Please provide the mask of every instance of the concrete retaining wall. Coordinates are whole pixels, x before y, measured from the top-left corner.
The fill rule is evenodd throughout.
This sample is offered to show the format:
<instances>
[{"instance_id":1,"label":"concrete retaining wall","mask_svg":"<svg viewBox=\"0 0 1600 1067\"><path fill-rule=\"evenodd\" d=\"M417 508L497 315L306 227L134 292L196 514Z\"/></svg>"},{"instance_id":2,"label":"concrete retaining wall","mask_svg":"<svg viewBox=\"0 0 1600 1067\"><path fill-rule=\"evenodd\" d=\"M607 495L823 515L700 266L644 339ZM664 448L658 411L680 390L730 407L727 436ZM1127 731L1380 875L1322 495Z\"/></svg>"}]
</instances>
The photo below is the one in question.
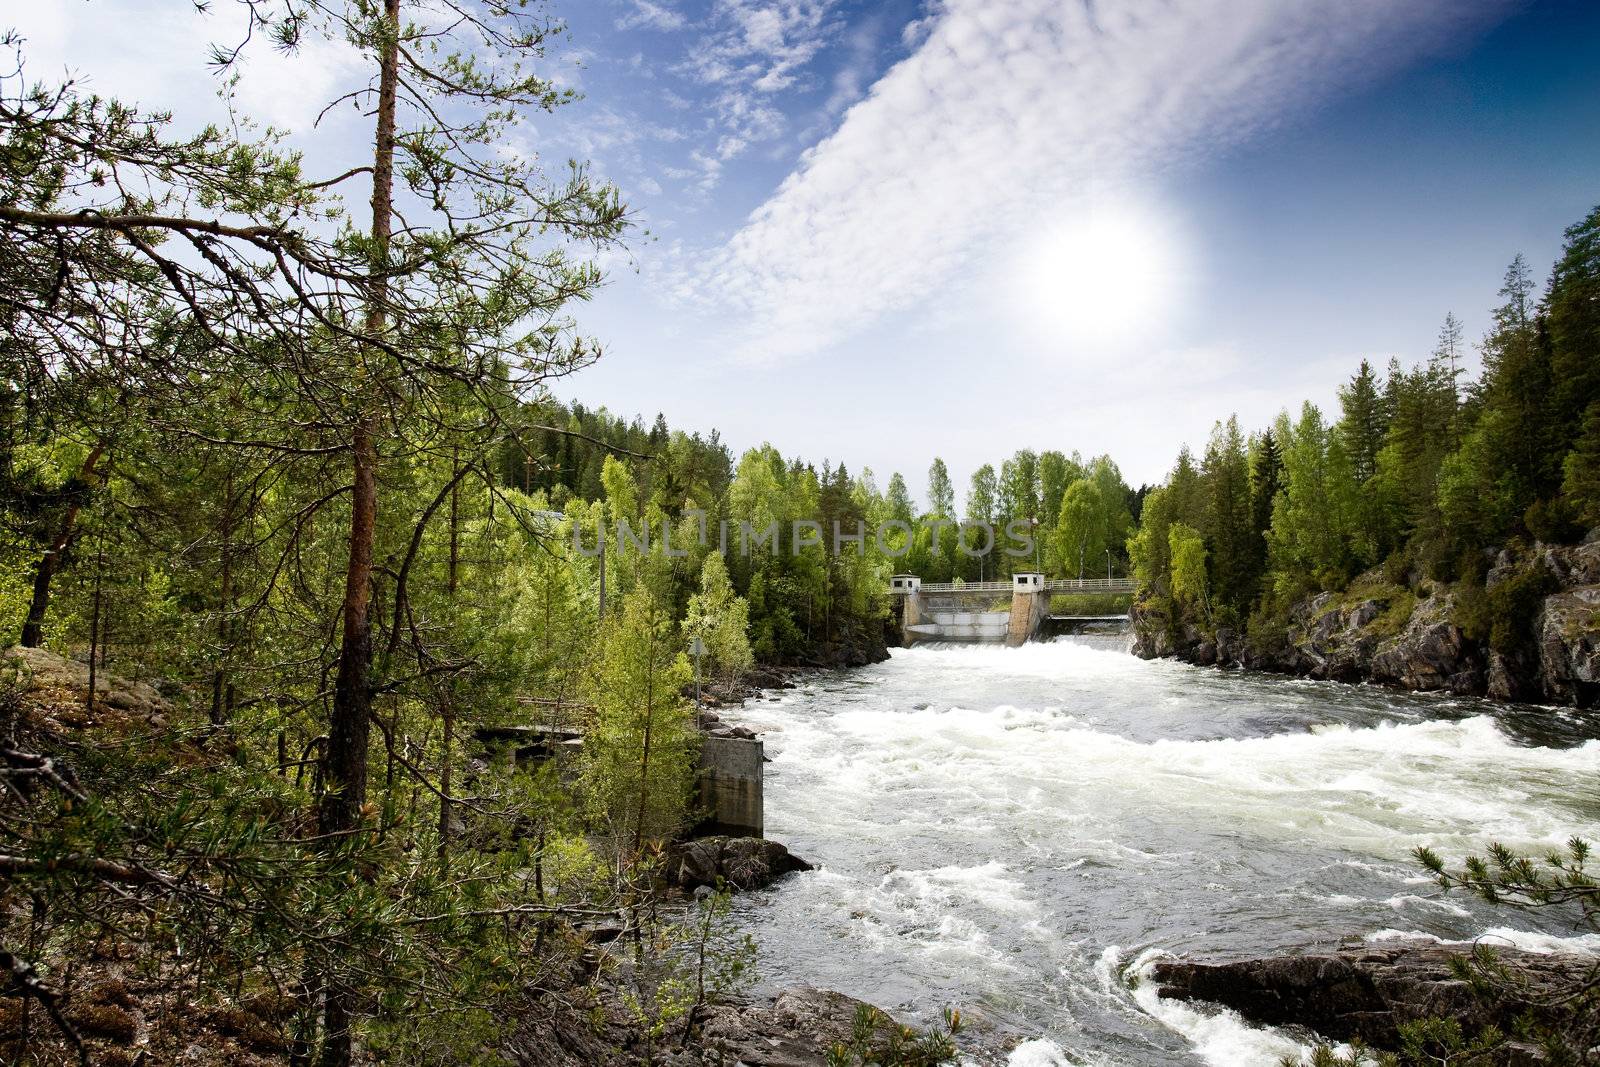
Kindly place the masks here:
<instances>
[{"instance_id":1,"label":"concrete retaining wall","mask_svg":"<svg viewBox=\"0 0 1600 1067\"><path fill-rule=\"evenodd\" d=\"M701 744L698 808L707 815L700 828L708 832L740 836L763 837L764 818L763 812L764 746L760 739L705 736Z\"/></svg>"},{"instance_id":2,"label":"concrete retaining wall","mask_svg":"<svg viewBox=\"0 0 1600 1067\"><path fill-rule=\"evenodd\" d=\"M1008 646L1015 647L1022 645L1032 638L1049 611L1050 595L1045 592L1025 592L1019 591L1014 593L1009 618L1008 632L1005 639Z\"/></svg>"},{"instance_id":3,"label":"concrete retaining wall","mask_svg":"<svg viewBox=\"0 0 1600 1067\"><path fill-rule=\"evenodd\" d=\"M950 641L1003 641L1007 635L1009 620L1009 612L978 612L960 611L950 612L940 611L924 617L938 627L938 635L932 639Z\"/></svg>"}]
</instances>

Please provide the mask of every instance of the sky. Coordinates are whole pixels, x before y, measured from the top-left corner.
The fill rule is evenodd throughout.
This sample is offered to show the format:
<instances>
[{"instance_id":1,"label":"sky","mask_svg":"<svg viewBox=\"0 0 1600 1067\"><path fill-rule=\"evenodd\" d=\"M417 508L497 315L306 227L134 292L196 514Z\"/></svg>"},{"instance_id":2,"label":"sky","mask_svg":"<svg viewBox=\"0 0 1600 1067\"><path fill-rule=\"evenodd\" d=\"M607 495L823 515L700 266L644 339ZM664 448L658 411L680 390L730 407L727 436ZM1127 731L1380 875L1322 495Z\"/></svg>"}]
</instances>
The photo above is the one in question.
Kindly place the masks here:
<instances>
[{"instance_id":1,"label":"sky","mask_svg":"<svg viewBox=\"0 0 1600 1067\"><path fill-rule=\"evenodd\" d=\"M1600 202L1600 3L1576 0L569 0L549 5L569 26L544 68L581 99L523 124L506 150L535 153L558 169L578 157L618 185L637 222L625 253L607 255L608 286L575 316L605 357L558 387L560 397L692 431L717 430L736 451L770 441L786 454L873 469L881 486L898 470L919 494L936 454L962 487L973 469L1025 447L1113 455L1131 484L1160 481L1183 443L1201 448L1215 420L1236 413L1248 431L1308 398L1327 409L1360 360L1425 360L1448 311L1481 338L1506 264L1521 251L1542 277L1559 250L1562 230ZM240 36L238 4L217 0L202 14L184 0L37 0L0 15L24 36L30 78L76 77L91 90L171 111L181 128L227 116L205 46ZM354 112L317 113L362 68L346 46L321 42L289 57L253 48L241 69L232 112L274 125L333 174L369 151L371 132Z\"/></svg>"}]
</instances>

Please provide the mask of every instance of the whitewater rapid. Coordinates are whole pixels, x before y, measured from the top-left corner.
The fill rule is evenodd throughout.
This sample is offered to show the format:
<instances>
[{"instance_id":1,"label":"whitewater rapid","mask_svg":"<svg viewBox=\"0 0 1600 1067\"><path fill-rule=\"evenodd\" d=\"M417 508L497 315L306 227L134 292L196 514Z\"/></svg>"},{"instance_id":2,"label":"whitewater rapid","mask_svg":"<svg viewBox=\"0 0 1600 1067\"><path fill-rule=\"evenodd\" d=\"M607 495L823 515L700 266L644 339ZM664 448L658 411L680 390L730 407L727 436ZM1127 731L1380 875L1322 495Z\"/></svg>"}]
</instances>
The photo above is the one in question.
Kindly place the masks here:
<instances>
[{"instance_id":1,"label":"whitewater rapid","mask_svg":"<svg viewBox=\"0 0 1600 1067\"><path fill-rule=\"evenodd\" d=\"M1261 953L1399 936L1464 941L1487 934L1528 948L1600 951L1596 938L1576 938L1554 917L1532 917L1438 890L1410 858L1420 844L1454 858L1494 840L1543 851L1576 835L1600 838L1600 728L1593 719L1552 709L1496 709L1488 704L1138 660L1117 647L1063 640L1011 649L981 645L897 650L887 664L830 675L747 704L741 721L766 733L766 832L820 867L739 901L739 918L759 936L763 985L821 984L927 1021L955 1005L1016 1047L1008 1059L1015 1066L1197 1064L1275 1067L1306 1035L1250 1027L1234 1015L1158 1000L1150 982L1129 981L1166 953Z\"/></svg>"}]
</instances>

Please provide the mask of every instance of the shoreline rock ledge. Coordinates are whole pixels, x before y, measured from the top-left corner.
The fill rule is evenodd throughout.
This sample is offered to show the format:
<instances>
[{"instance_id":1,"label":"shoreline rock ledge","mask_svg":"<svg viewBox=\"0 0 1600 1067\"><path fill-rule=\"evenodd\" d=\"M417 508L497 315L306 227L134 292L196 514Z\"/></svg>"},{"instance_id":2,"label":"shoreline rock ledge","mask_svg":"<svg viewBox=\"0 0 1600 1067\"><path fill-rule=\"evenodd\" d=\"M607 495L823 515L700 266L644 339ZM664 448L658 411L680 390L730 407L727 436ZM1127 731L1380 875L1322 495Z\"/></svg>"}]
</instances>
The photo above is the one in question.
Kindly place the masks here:
<instances>
[{"instance_id":1,"label":"shoreline rock ledge","mask_svg":"<svg viewBox=\"0 0 1600 1067\"><path fill-rule=\"evenodd\" d=\"M1399 1044L1398 1025L1432 1016L1457 1019L1468 1036L1490 1023L1511 1034L1516 1017L1529 1011L1542 1023L1562 1033L1577 1022L1547 1004L1579 986L1600 962L1600 958L1576 954L1547 954L1492 946L1519 992L1497 997L1480 997L1453 972L1450 960L1469 953L1467 946L1410 942L1341 948L1333 952L1209 962L1182 959L1159 962L1153 972L1160 996L1185 1001L1203 1001L1222 1005L1261 1025L1298 1025L1340 1042L1357 1036L1373 1047L1394 1050ZM1509 1048L1506 1063L1541 1063L1530 1047Z\"/></svg>"},{"instance_id":2,"label":"shoreline rock ledge","mask_svg":"<svg viewBox=\"0 0 1600 1067\"><path fill-rule=\"evenodd\" d=\"M668 886L687 892L703 887L715 888L719 882L732 889L745 890L764 888L788 873L813 870L812 864L791 853L782 843L765 838L711 836L690 839L672 844L665 851L661 876Z\"/></svg>"}]
</instances>

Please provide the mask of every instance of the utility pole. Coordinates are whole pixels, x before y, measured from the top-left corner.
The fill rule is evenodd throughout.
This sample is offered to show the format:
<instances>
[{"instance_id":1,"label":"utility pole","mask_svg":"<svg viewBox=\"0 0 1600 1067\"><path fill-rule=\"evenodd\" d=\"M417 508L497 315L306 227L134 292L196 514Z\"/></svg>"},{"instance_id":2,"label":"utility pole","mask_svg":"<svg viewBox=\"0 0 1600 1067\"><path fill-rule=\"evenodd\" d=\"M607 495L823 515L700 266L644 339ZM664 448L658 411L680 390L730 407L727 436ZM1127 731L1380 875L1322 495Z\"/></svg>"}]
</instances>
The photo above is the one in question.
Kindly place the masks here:
<instances>
[{"instance_id":1,"label":"utility pole","mask_svg":"<svg viewBox=\"0 0 1600 1067\"><path fill-rule=\"evenodd\" d=\"M695 666L695 705L697 713L701 708L702 699L701 692L701 661L706 649L705 645L701 637L697 635L692 639L689 651L694 658Z\"/></svg>"},{"instance_id":2,"label":"utility pole","mask_svg":"<svg viewBox=\"0 0 1600 1067\"><path fill-rule=\"evenodd\" d=\"M604 526L603 520L598 527L597 534L599 554L599 619L603 622L605 610L606 588L606 570Z\"/></svg>"}]
</instances>

